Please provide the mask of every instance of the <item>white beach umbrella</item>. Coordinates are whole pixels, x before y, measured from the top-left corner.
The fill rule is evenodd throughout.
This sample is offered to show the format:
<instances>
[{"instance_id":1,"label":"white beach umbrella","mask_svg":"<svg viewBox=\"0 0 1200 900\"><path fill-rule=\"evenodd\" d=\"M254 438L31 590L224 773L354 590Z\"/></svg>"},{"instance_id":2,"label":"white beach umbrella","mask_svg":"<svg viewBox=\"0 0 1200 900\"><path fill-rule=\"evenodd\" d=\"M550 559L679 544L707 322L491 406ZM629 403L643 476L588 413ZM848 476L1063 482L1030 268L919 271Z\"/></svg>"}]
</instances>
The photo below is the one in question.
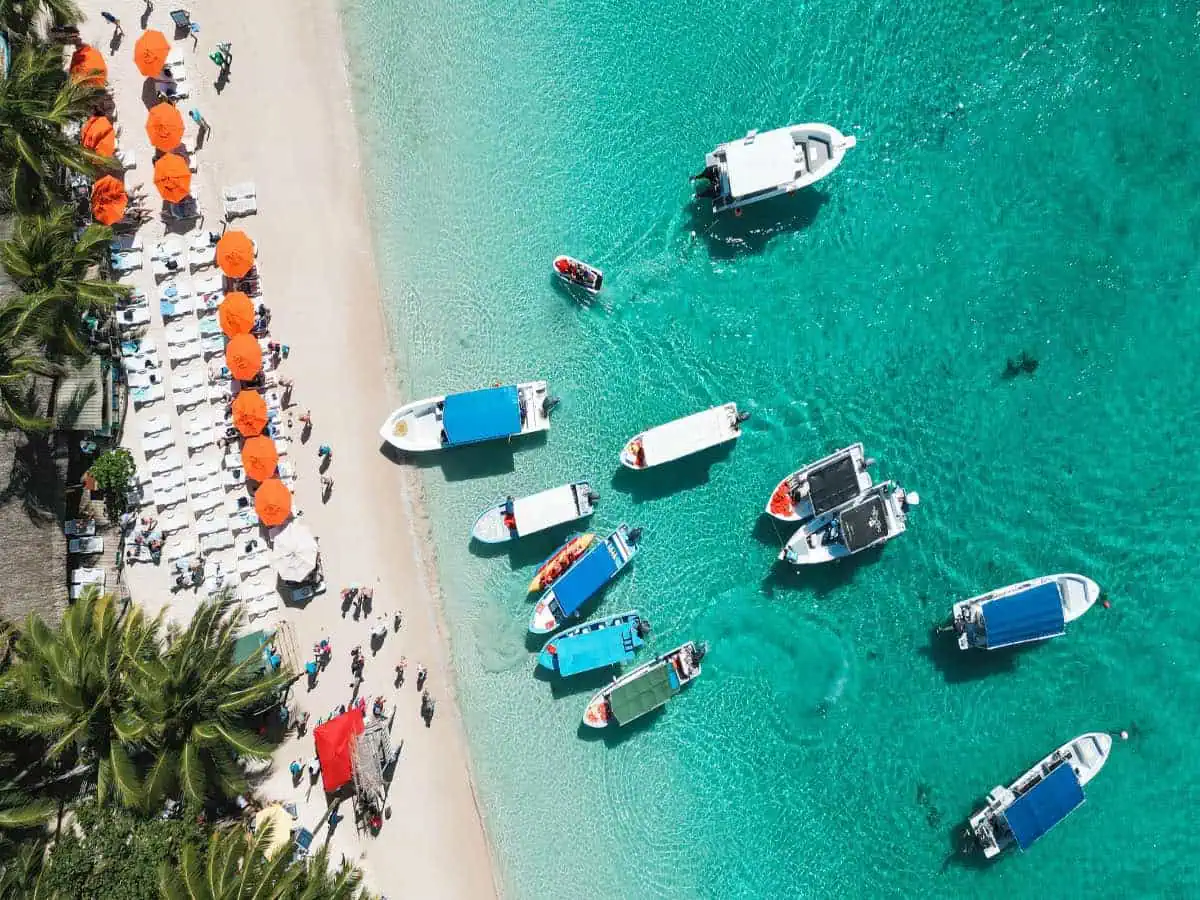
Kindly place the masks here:
<instances>
[{"instance_id":1,"label":"white beach umbrella","mask_svg":"<svg viewBox=\"0 0 1200 900\"><path fill-rule=\"evenodd\" d=\"M301 582L311 574L318 564L319 549L316 539L307 527L293 521L274 536L273 546L274 566L279 578L289 582Z\"/></svg>"}]
</instances>

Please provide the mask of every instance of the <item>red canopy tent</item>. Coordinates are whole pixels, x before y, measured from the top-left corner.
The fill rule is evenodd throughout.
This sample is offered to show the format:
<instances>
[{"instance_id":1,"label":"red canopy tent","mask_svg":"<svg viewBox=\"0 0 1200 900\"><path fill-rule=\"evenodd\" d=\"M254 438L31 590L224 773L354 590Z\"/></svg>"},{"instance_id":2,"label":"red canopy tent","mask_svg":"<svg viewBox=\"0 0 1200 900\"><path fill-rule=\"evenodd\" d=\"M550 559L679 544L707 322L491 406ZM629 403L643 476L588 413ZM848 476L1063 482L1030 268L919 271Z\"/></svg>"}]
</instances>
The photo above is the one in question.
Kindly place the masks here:
<instances>
[{"instance_id":1,"label":"red canopy tent","mask_svg":"<svg viewBox=\"0 0 1200 900\"><path fill-rule=\"evenodd\" d=\"M320 761L323 784L325 792L335 792L352 780L352 747L357 736L365 730L363 709L352 709L313 729L313 734L317 756Z\"/></svg>"}]
</instances>

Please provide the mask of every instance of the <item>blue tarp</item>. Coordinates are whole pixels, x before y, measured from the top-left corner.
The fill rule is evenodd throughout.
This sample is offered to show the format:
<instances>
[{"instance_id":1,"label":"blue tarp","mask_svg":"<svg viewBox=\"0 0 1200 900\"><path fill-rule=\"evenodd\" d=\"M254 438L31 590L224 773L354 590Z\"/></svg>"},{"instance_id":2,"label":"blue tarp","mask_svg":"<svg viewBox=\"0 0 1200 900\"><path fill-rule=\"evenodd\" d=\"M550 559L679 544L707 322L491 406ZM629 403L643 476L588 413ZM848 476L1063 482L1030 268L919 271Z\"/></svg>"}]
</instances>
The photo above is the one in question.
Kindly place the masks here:
<instances>
[{"instance_id":1,"label":"blue tarp","mask_svg":"<svg viewBox=\"0 0 1200 900\"><path fill-rule=\"evenodd\" d=\"M448 438L447 446L468 444L505 437L520 433L521 423L517 386L506 386L448 395L444 401L443 426Z\"/></svg>"},{"instance_id":2,"label":"blue tarp","mask_svg":"<svg viewBox=\"0 0 1200 900\"><path fill-rule=\"evenodd\" d=\"M1020 848L1025 850L1084 802L1084 793L1070 764L1063 762L1032 789L1020 797L1005 811L1004 816Z\"/></svg>"},{"instance_id":3,"label":"blue tarp","mask_svg":"<svg viewBox=\"0 0 1200 900\"><path fill-rule=\"evenodd\" d=\"M608 542L604 541L572 566L559 580L555 582L552 589L561 612L560 618L572 615L619 570Z\"/></svg>"},{"instance_id":4,"label":"blue tarp","mask_svg":"<svg viewBox=\"0 0 1200 900\"><path fill-rule=\"evenodd\" d=\"M992 601L983 605L982 612L987 638L987 647L991 649L1028 641L1056 636L1064 633L1064 618L1058 586L1051 581L1015 594Z\"/></svg>"},{"instance_id":5,"label":"blue tarp","mask_svg":"<svg viewBox=\"0 0 1200 900\"><path fill-rule=\"evenodd\" d=\"M626 640L632 648L633 623L623 625L604 628L578 635L556 642L559 674L565 676L619 663L627 663L635 657L632 649L626 649Z\"/></svg>"}]
</instances>

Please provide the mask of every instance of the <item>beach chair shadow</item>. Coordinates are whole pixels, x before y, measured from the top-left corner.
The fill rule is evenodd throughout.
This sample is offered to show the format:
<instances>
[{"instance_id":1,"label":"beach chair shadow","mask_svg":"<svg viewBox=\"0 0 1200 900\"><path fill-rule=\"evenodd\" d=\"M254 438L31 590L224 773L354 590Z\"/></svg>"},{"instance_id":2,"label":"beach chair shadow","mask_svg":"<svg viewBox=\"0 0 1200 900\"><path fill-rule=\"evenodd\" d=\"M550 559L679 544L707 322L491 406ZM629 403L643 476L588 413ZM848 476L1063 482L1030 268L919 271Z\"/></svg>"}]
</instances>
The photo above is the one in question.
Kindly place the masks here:
<instances>
[{"instance_id":1,"label":"beach chair shadow","mask_svg":"<svg viewBox=\"0 0 1200 900\"><path fill-rule=\"evenodd\" d=\"M733 452L736 441L727 442L681 459L655 467L647 471L635 471L622 466L612 476L611 485L615 490L628 494L635 504L659 499L706 484L710 478L710 470L713 465L728 458Z\"/></svg>"},{"instance_id":2,"label":"beach chair shadow","mask_svg":"<svg viewBox=\"0 0 1200 900\"><path fill-rule=\"evenodd\" d=\"M807 229L815 223L822 207L830 200L830 194L809 187L795 194L760 202L743 208L741 217L728 212L715 217L707 200L698 199L690 205L686 227L704 242L712 259L728 260L764 252L774 237Z\"/></svg>"},{"instance_id":3,"label":"beach chair shadow","mask_svg":"<svg viewBox=\"0 0 1200 900\"><path fill-rule=\"evenodd\" d=\"M932 629L928 643L917 651L938 668L947 684L959 684L1016 671L1020 654L1033 645L1026 645L994 650L959 650L954 633L938 633Z\"/></svg>"}]
</instances>

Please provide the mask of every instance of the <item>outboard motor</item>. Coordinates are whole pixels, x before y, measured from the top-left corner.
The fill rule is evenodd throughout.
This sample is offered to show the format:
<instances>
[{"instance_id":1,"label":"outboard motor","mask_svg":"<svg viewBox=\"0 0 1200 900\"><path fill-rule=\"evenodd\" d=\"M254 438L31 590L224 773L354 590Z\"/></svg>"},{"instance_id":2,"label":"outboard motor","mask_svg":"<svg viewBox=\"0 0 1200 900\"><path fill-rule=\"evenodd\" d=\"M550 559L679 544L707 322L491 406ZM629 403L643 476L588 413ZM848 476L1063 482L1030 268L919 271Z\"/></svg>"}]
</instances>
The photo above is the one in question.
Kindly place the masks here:
<instances>
[{"instance_id":1,"label":"outboard motor","mask_svg":"<svg viewBox=\"0 0 1200 900\"><path fill-rule=\"evenodd\" d=\"M644 619L639 619L636 626L636 632L639 637L644 638L649 635L652 629L650 623Z\"/></svg>"},{"instance_id":2,"label":"outboard motor","mask_svg":"<svg viewBox=\"0 0 1200 900\"><path fill-rule=\"evenodd\" d=\"M643 532L643 527L636 527L629 530L628 535L628 540L631 545L635 545L639 542Z\"/></svg>"},{"instance_id":3,"label":"outboard motor","mask_svg":"<svg viewBox=\"0 0 1200 900\"><path fill-rule=\"evenodd\" d=\"M693 664L697 664L702 661L708 650L708 646L707 642L701 642L697 644L691 652L691 656Z\"/></svg>"},{"instance_id":4,"label":"outboard motor","mask_svg":"<svg viewBox=\"0 0 1200 900\"><path fill-rule=\"evenodd\" d=\"M738 413L734 422L739 425L743 423L748 420L751 416L750 412L743 411Z\"/></svg>"},{"instance_id":5,"label":"outboard motor","mask_svg":"<svg viewBox=\"0 0 1200 900\"><path fill-rule=\"evenodd\" d=\"M590 503L594 504L598 502L600 498L600 496L597 492L593 491L588 491L587 497Z\"/></svg>"},{"instance_id":6,"label":"outboard motor","mask_svg":"<svg viewBox=\"0 0 1200 900\"><path fill-rule=\"evenodd\" d=\"M869 457L865 457L863 463L863 468L864 470L876 464L876 459Z\"/></svg>"},{"instance_id":7,"label":"outboard motor","mask_svg":"<svg viewBox=\"0 0 1200 900\"><path fill-rule=\"evenodd\" d=\"M561 398L555 397L547 397L543 403L542 409L543 415L548 416L551 411L561 402Z\"/></svg>"}]
</instances>

